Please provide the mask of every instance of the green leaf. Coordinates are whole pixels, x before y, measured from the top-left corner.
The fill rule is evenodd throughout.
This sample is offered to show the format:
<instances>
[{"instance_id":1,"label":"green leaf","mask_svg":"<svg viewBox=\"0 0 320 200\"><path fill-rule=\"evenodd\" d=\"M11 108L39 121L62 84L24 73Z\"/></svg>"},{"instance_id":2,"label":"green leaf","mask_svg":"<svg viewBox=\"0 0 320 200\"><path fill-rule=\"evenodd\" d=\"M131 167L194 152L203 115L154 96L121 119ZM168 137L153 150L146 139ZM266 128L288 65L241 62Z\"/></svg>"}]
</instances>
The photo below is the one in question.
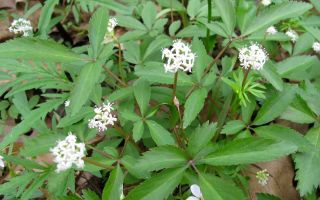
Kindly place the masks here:
<instances>
[{"instance_id":1,"label":"green leaf","mask_svg":"<svg viewBox=\"0 0 320 200\"><path fill-rule=\"evenodd\" d=\"M295 167L297 171L295 179L299 182L297 187L301 196L305 196L305 195L310 193L316 188L320 185L320 172L319 168L320 162L320 127L318 127L309 130L305 137L314 145L314 151L310 152L303 153L299 153L294 156Z\"/></svg>"},{"instance_id":2,"label":"green leaf","mask_svg":"<svg viewBox=\"0 0 320 200\"><path fill-rule=\"evenodd\" d=\"M267 126L262 126L254 129L257 134L261 137L278 140L284 141L290 143L294 145L298 148L299 151L303 151L312 150L311 145L300 133L292 129L278 125L269 125Z\"/></svg>"},{"instance_id":3,"label":"green leaf","mask_svg":"<svg viewBox=\"0 0 320 200\"><path fill-rule=\"evenodd\" d=\"M102 199L111 200L119 200L122 192L121 189L123 185L123 182L124 176L120 166L118 164L117 167L114 169L113 169L103 190L102 197Z\"/></svg>"},{"instance_id":4,"label":"green leaf","mask_svg":"<svg viewBox=\"0 0 320 200\"><path fill-rule=\"evenodd\" d=\"M93 2L101 5L107 8L115 11L115 12L127 15L131 13L132 13L132 9L129 7L121 4L116 1L97 0L83 0L89 2Z\"/></svg>"},{"instance_id":5,"label":"green leaf","mask_svg":"<svg viewBox=\"0 0 320 200\"><path fill-rule=\"evenodd\" d=\"M188 159L187 155L180 149L176 147L167 145L165 146L157 147L153 148L149 151L145 152L141 158L140 159L138 163L139 168L145 171L153 171L170 168L180 167L184 165L187 165Z\"/></svg>"},{"instance_id":6,"label":"green leaf","mask_svg":"<svg viewBox=\"0 0 320 200\"><path fill-rule=\"evenodd\" d=\"M235 134L242 130L242 129L246 127L246 125L243 121L239 120L234 120L227 122L225 126L223 128L221 132L223 134L230 135Z\"/></svg>"},{"instance_id":7,"label":"green leaf","mask_svg":"<svg viewBox=\"0 0 320 200\"><path fill-rule=\"evenodd\" d=\"M191 0L188 2L187 11L188 15L192 18L194 18L199 12L202 6L201 5L201 1L197 0Z\"/></svg>"},{"instance_id":8,"label":"green leaf","mask_svg":"<svg viewBox=\"0 0 320 200\"><path fill-rule=\"evenodd\" d=\"M32 127L34 123L51 111L60 105L64 102L64 99L52 99L54 100L50 100L45 103L41 104L39 108L33 110L25 117L23 121L14 127L9 134L5 136L5 138L1 141L0 145L0 149L4 148L8 145L17 140L20 135L26 132Z\"/></svg>"},{"instance_id":9,"label":"green leaf","mask_svg":"<svg viewBox=\"0 0 320 200\"><path fill-rule=\"evenodd\" d=\"M156 200L160 200L167 199L168 196L172 193L175 188L180 182L183 176L183 174L185 170L185 168L180 168L176 169L169 169L165 170L149 179L145 181L131 191L129 193L125 199L126 200L151 200L149 199Z\"/></svg>"},{"instance_id":10,"label":"green leaf","mask_svg":"<svg viewBox=\"0 0 320 200\"><path fill-rule=\"evenodd\" d=\"M15 163L16 165L20 165L26 168L27 169L31 170L36 169L44 170L46 168L35 161L27 159L20 158L19 156L11 156L3 154L0 156L4 157L4 159L5 161Z\"/></svg>"},{"instance_id":11,"label":"green leaf","mask_svg":"<svg viewBox=\"0 0 320 200\"><path fill-rule=\"evenodd\" d=\"M191 135L189 141L188 147L188 151L192 153L194 155L197 153L210 142L213 137L216 133L217 127L217 123L211 123L207 122L197 127L195 130Z\"/></svg>"},{"instance_id":12,"label":"green leaf","mask_svg":"<svg viewBox=\"0 0 320 200\"><path fill-rule=\"evenodd\" d=\"M30 199L35 191L40 187L41 187L41 186L48 177L49 175L49 173L43 173L45 174L41 174L38 178L34 179L34 180L30 186L24 191L21 197L21 200L26 200Z\"/></svg>"},{"instance_id":13,"label":"green leaf","mask_svg":"<svg viewBox=\"0 0 320 200\"><path fill-rule=\"evenodd\" d=\"M205 88L202 88L195 90L188 98L184 106L185 110L183 120L183 128L184 128L188 127L191 123L197 116L202 109L204 105L205 100L207 96L207 92Z\"/></svg>"},{"instance_id":14,"label":"green leaf","mask_svg":"<svg viewBox=\"0 0 320 200\"><path fill-rule=\"evenodd\" d=\"M129 173L135 177L142 179L146 179L146 178L150 177L150 174L145 171L144 171L139 168L141 167L137 165L138 160L132 156L128 155L125 155L121 160L121 164L127 169Z\"/></svg>"},{"instance_id":15,"label":"green leaf","mask_svg":"<svg viewBox=\"0 0 320 200\"><path fill-rule=\"evenodd\" d=\"M173 138L171 133L169 132L164 128L156 122L151 120L147 120L146 122L149 128L151 136L153 140L158 146L165 145L174 145L175 143L175 142L174 138Z\"/></svg>"},{"instance_id":16,"label":"green leaf","mask_svg":"<svg viewBox=\"0 0 320 200\"><path fill-rule=\"evenodd\" d=\"M158 52L160 56L160 49L171 44L171 40L170 38L166 36L161 35L157 37L149 44L149 45L146 50L143 56L143 60L146 60L149 56L158 51Z\"/></svg>"},{"instance_id":17,"label":"green leaf","mask_svg":"<svg viewBox=\"0 0 320 200\"><path fill-rule=\"evenodd\" d=\"M140 79L135 82L133 90L134 90L134 95L139 106L142 116L145 116L147 110L149 106L149 104L151 93L151 87L148 81L144 79Z\"/></svg>"},{"instance_id":18,"label":"green leaf","mask_svg":"<svg viewBox=\"0 0 320 200\"><path fill-rule=\"evenodd\" d=\"M141 22L134 18L130 16L117 16L117 20L119 24L119 25L124 27L133 29L146 31L146 28Z\"/></svg>"},{"instance_id":19,"label":"green leaf","mask_svg":"<svg viewBox=\"0 0 320 200\"><path fill-rule=\"evenodd\" d=\"M44 6L43 7L39 18L38 29L40 33L40 37L43 39L47 39L47 36L49 32L50 26L49 26L53 11L54 11L54 7L60 2L57 0L52 0L50 1L46 1Z\"/></svg>"},{"instance_id":20,"label":"green leaf","mask_svg":"<svg viewBox=\"0 0 320 200\"><path fill-rule=\"evenodd\" d=\"M58 134L41 134L31 139L27 139L24 141L24 145L21 151L20 152L21 155L27 157L35 156L43 154L48 153L50 148L56 145L56 142L60 139L62 139L62 136Z\"/></svg>"},{"instance_id":21,"label":"green leaf","mask_svg":"<svg viewBox=\"0 0 320 200\"><path fill-rule=\"evenodd\" d=\"M81 69L80 74L76 81L75 86L72 92L71 93L70 102L71 114L74 115L78 112L87 101L89 99L90 93L93 89L96 83L98 82L100 73L102 68L99 64L100 63L88 63Z\"/></svg>"},{"instance_id":22,"label":"green leaf","mask_svg":"<svg viewBox=\"0 0 320 200\"><path fill-rule=\"evenodd\" d=\"M16 59L20 58L28 60L42 60L48 62L48 61L57 62L73 62L86 60L80 56L69 49L60 44L57 43L51 40L45 40L34 38L17 38L19 39L10 40L4 43L0 44L0 58L11 58Z\"/></svg>"},{"instance_id":23,"label":"green leaf","mask_svg":"<svg viewBox=\"0 0 320 200\"><path fill-rule=\"evenodd\" d=\"M234 184L230 182L228 182L218 177L214 176L210 174L199 174L201 192L202 192L204 199L226 200L245 200L246 198L241 190Z\"/></svg>"},{"instance_id":24,"label":"green leaf","mask_svg":"<svg viewBox=\"0 0 320 200\"><path fill-rule=\"evenodd\" d=\"M153 2L149 1L146 3L145 3L142 11L141 16L143 20L144 23L149 30L153 27L152 26L156 19L157 11L156 7Z\"/></svg>"},{"instance_id":25,"label":"green leaf","mask_svg":"<svg viewBox=\"0 0 320 200\"><path fill-rule=\"evenodd\" d=\"M91 56L95 59L97 58L102 48L102 42L106 33L107 29L108 19L108 10L103 7L101 7L96 11L95 12L90 20L89 25L89 29L88 34L89 36L90 46L92 49L93 56Z\"/></svg>"},{"instance_id":26,"label":"green leaf","mask_svg":"<svg viewBox=\"0 0 320 200\"><path fill-rule=\"evenodd\" d=\"M293 86L289 86L285 87L284 91L280 93L280 92L272 96L265 101L258 113L255 119L253 124L256 125L261 125L269 122L273 120L282 114L294 99L297 87Z\"/></svg>"},{"instance_id":27,"label":"green leaf","mask_svg":"<svg viewBox=\"0 0 320 200\"><path fill-rule=\"evenodd\" d=\"M224 1L219 0L215 0L215 5L216 5L220 15L226 28L229 35L232 35L233 32L235 27L236 21L236 19L235 10L231 1L232 0L222 0Z\"/></svg>"},{"instance_id":28,"label":"green leaf","mask_svg":"<svg viewBox=\"0 0 320 200\"><path fill-rule=\"evenodd\" d=\"M292 73L302 72L306 70L314 64L317 60L316 56L309 56L306 55L302 56L298 56L290 57L282 61L277 63L276 66L278 73L283 77L287 77Z\"/></svg>"},{"instance_id":29,"label":"green leaf","mask_svg":"<svg viewBox=\"0 0 320 200\"><path fill-rule=\"evenodd\" d=\"M66 194L68 190L68 188L74 188L74 170L72 169L68 169L70 170L62 171L64 172L57 173L54 171L52 172L48 178L48 190L52 195L57 196L61 196Z\"/></svg>"},{"instance_id":30,"label":"green leaf","mask_svg":"<svg viewBox=\"0 0 320 200\"><path fill-rule=\"evenodd\" d=\"M304 25L303 26L313 37L317 39L317 41L320 41L320 29L317 27L315 27Z\"/></svg>"},{"instance_id":31,"label":"green leaf","mask_svg":"<svg viewBox=\"0 0 320 200\"><path fill-rule=\"evenodd\" d=\"M265 63L265 68L264 66L262 70L259 70L260 74L276 88L277 90L282 91L283 89L283 82L281 78L276 69L276 66L270 61L269 61Z\"/></svg>"},{"instance_id":32,"label":"green leaf","mask_svg":"<svg viewBox=\"0 0 320 200\"><path fill-rule=\"evenodd\" d=\"M180 27L181 25L181 21L179 20L177 21L176 21L171 24L170 23L169 30L169 34L170 36L174 36L176 32Z\"/></svg>"},{"instance_id":33,"label":"green leaf","mask_svg":"<svg viewBox=\"0 0 320 200\"><path fill-rule=\"evenodd\" d=\"M255 18L245 31L244 31L242 35L245 36L255 32L262 29L266 28L279 22L279 21L287 19L293 17L297 17L301 15L312 8L312 5L308 3L293 1L289 1L291 2L287 2L273 6L272 6L264 12L262 12L259 16Z\"/></svg>"},{"instance_id":34,"label":"green leaf","mask_svg":"<svg viewBox=\"0 0 320 200\"><path fill-rule=\"evenodd\" d=\"M138 141L142 138L144 131L144 124L142 120L138 120L140 121L136 121L133 126L133 137L134 141Z\"/></svg>"},{"instance_id":35,"label":"green leaf","mask_svg":"<svg viewBox=\"0 0 320 200\"><path fill-rule=\"evenodd\" d=\"M283 156L289 155L297 150L296 146L290 143L282 142L275 142L274 140L261 138L257 138L251 137L253 138L247 138L235 140L228 143L215 152L209 155L200 161L207 164L215 166L228 165L249 164L259 162L263 162L273 160Z\"/></svg>"},{"instance_id":36,"label":"green leaf","mask_svg":"<svg viewBox=\"0 0 320 200\"><path fill-rule=\"evenodd\" d=\"M281 200L281 199L277 197L270 194L262 193L256 193L257 199L260 200Z\"/></svg>"},{"instance_id":37,"label":"green leaf","mask_svg":"<svg viewBox=\"0 0 320 200\"><path fill-rule=\"evenodd\" d=\"M178 11L185 11L185 9L184 5L177 0L167 1L169 0L157 0L158 3L163 7L170 8L174 9Z\"/></svg>"},{"instance_id":38,"label":"green leaf","mask_svg":"<svg viewBox=\"0 0 320 200\"><path fill-rule=\"evenodd\" d=\"M83 200L100 200L100 198L96 193L89 189L84 189L86 190L82 190L82 195L83 193L82 197L85 199Z\"/></svg>"},{"instance_id":39,"label":"green leaf","mask_svg":"<svg viewBox=\"0 0 320 200\"><path fill-rule=\"evenodd\" d=\"M112 102L118 100L122 100L129 97L133 94L133 87L129 87L131 86L123 88L122 88L115 91L108 97L108 100Z\"/></svg>"},{"instance_id":40,"label":"green leaf","mask_svg":"<svg viewBox=\"0 0 320 200\"><path fill-rule=\"evenodd\" d=\"M313 44L315 40L311 34L309 33L305 33L300 36L299 37L294 47L293 55L297 55L307 51L311 49Z\"/></svg>"}]
</instances>

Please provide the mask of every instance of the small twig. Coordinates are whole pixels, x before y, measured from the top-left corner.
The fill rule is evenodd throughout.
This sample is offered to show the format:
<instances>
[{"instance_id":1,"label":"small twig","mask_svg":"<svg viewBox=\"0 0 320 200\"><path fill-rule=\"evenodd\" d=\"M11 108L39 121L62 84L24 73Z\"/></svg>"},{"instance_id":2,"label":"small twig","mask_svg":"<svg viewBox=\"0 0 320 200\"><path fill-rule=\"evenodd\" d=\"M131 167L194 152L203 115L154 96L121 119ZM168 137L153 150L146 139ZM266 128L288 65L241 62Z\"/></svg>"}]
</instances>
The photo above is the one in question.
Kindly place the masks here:
<instances>
[{"instance_id":1,"label":"small twig","mask_svg":"<svg viewBox=\"0 0 320 200\"><path fill-rule=\"evenodd\" d=\"M111 170L115 168L112 166L108 166L99 162L92 160L86 157L85 157L83 158L82 158L85 162L98 166L108 170Z\"/></svg>"},{"instance_id":2,"label":"small twig","mask_svg":"<svg viewBox=\"0 0 320 200\"><path fill-rule=\"evenodd\" d=\"M128 85L124 82L116 75L106 66L104 65L103 67L107 73L120 83L120 84L125 87Z\"/></svg>"},{"instance_id":3,"label":"small twig","mask_svg":"<svg viewBox=\"0 0 320 200\"><path fill-rule=\"evenodd\" d=\"M94 147L88 144L86 144L86 146L95 151L101 155L105 157L113 160L117 160L118 159L109 154Z\"/></svg>"},{"instance_id":4,"label":"small twig","mask_svg":"<svg viewBox=\"0 0 320 200\"><path fill-rule=\"evenodd\" d=\"M200 175L200 173L196 166L197 165L195 165L193 160L190 160L189 163L198 175Z\"/></svg>"},{"instance_id":5,"label":"small twig","mask_svg":"<svg viewBox=\"0 0 320 200\"><path fill-rule=\"evenodd\" d=\"M249 73L251 69L251 65L246 71L245 69L245 73L244 78L242 82L242 90L244 88L246 81L248 77Z\"/></svg>"},{"instance_id":6,"label":"small twig","mask_svg":"<svg viewBox=\"0 0 320 200\"><path fill-rule=\"evenodd\" d=\"M177 81L178 79L178 72L176 72L174 76L173 90L172 101L174 104L174 100L176 96Z\"/></svg>"}]
</instances>

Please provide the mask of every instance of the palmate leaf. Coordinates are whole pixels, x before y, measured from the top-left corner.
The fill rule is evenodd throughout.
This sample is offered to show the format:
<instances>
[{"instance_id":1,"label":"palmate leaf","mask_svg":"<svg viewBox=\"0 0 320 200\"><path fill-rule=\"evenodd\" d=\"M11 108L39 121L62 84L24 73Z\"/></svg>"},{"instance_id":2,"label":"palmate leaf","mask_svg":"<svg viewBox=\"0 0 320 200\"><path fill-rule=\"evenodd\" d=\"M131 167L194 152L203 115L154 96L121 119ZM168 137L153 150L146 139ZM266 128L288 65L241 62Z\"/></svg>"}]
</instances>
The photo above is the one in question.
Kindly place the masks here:
<instances>
[{"instance_id":1,"label":"palmate leaf","mask_svg":"<svg viewBox=\"0 0 320 200\"><path fill-rule=\"evenodd\" d=\"M125 199L126 200L151 200L149 199L156 200L161 200L166 199L180 182L183 176L183 174L185 170L185 168L179 168L177 169L169 169L165 170L149 179L145 181L131 191L129 193Z\"/></svg>"},{"instance_id":2,"label":"palmate leaf","mask_svg":"<svg viewBox=\"0 0 320 200\"><path fill-rule=\"evenodd\" d=\"M72 169L68 169L68 170L58 173L57 173L54 171L51 172L48 178L48 191L55 196L61 196L66 194L69 188L73 193L75 190L75 171Z\"/></svg>"},{"instance_id":3,"label":"palmate leaf","mask_svg":"<svg viewBox=\"0 0 320 200\"><path fill-rule=\"evenodd\" d=\"M100 73L102 69L103 68L99 65L100 64L96 62L94 63L89 63L82 68L80 72L80 74L76 81L75 86L72 92L71 93L70 101L71 103L70 108L71 106L71 114L74 115L79 111L89 98L90 95L96 83L98 82Z\"/></svg>"},{"instance_id":4,"label":"palmate leaf","mask_svg":"<svg viewBox=\"0 0 320 200\"><path fill-rule=\"evenodd\" d=\"M199 176L200 182L200 186L204 199L225 200L245 200L246 198L241 190L232 183L226 181L218 177L214 176L210 174L200 174Z\"/></svg>"},{"instance_id":5,"label":"palmate leaf","mask_svg":"<svg viewBox=\"0 0 320 200\"><path fill-rule=\"evenodd\" d=\"M272 6L264 12L261 13L258 17L254 19L250 25L243 31L243 36L248 35L257 31L261 29L266 28L281 21L292 17L296 17L304 13L312 8L312 5L308 3L293 1L288 1L290 2L286 2L279 5Z\"/></svg>"},{"instance_id":6,"label":"palmate leaf","mask_svg":"<svg viewBox=\"0 0 320 200\"><path fill-rule=\"evenodd\" d=\"M102 197L102 199L115 200L119 200L121 195L121 188L123 184L123 180L124 176L120 166L118 164L117 167L114 169L113 169L103 190Z\"/></svg>"},{"instance_id":7,"label":"palmate leaf","mask_svg":"<svg viewBox=\"0 0 320 200\"><path fill-rule=\"evenodd\" d=\"M156 147L145 153L143 155L139 161L138 164L139 168L145 171L151 171L158 170L166 168L180 167L187 164L187 156L183 151L178 148L174 146L173 146L165 145L167 146Z\"/></svg>"},{"instance_id":8,"label":"palmate leaf","mask_svg":"<svg viewBox=\"0 0 320 200\"><path fill-rule=\"evenodd\" d=\"M4 43L0 44L0 58L11 58L16 59L20 58L28 60L37 60L57 62L76 62L88 60L73 52L69 49L62 45L51 40L45 40L34 38L17 38L19 39L10 40Z\"/></svg>"},{"instance_id":9,"label":"palmate leaf","mask_svg":"<svg viewBox=\"0 0 320 200\"><path fill-rule=\"evenodd\" d=\"M239 139L228 143L224 146L219 149L201 160L199 161L210 165L217 166L226 165L249 164L259 162L269 161L295 152L297 149L296 145L292 145L291 143L285 142L278 142L274 140L269 139L250 137L252 138Z\"/></svg>"},{"instance_id":10,"label":"palmate leaf","mask_svg":"<svg viewBox=\"0 0 320 200\"><path fill-rule=\"evenodd\" d=\"M151 120L147 120L146 123L148 125L150 132L150 134L153 140L158 146L165 145L171 145L175 144L175 142L174 138L173 138L171 133L166 130L166 129L156 122Z\"/></svg>"},{"instance_id":11,"label":"palmate leaf","mask_svg":"<svg viewBox=\"0 0 320 200\"><path fill-rule=\"evenodd\" d=\"M219 0L215 0L214 2L218 9L221 17L229 35L231 35L232 34L236 23L236 19L235 10L231 1L232 0L222 0L224 1Z\"/></svg>"},{"instance_id":12,"label":"palmate leaf","mask_svg":"<svg viewBox=\"0 0 320 200\"><path fill-rule=\"evenodd\" d=\"M290 57L282 61L277 63L275 66L277 69L277 71L281 77L286 78L291 78L287 75L289 75L292 73L297 73L302 72L306 70L312 66L317 60L317 57L315 56L309 56L306 55L302 56L298 56Z\"/></svg>"}]
</instances>

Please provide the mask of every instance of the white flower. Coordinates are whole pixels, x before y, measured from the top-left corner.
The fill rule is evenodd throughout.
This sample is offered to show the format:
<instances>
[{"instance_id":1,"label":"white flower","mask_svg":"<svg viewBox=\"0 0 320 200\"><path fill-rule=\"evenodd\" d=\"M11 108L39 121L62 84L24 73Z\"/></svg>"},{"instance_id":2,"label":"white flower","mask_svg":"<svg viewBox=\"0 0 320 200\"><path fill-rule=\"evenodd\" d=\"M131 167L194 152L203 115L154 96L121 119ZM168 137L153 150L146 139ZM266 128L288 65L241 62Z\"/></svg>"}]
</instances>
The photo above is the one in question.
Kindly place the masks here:
<instances>
[{"instance_id":1,"label":"white flower","mask_svg":"<svg viewBox=\"0 0 320 200\"><path fill-rule=\"evenodd\" d=\"M252 68L256 70L260 70L264 67L263 66L268 59L268 55L266 51L260 44L256 43L252 43L249 47L244 47L240 49L239 54L240 65L245 69Z\"/></svg>"},{"instance_id":2,"label":"white flower","mask_svg":"<svg viewBox=\"0 0 320 200\"><path fill-rule=\"evenodd\" d=\"M123 191L123 185L121 185L120 190L120 200L123 200L125 197Z\"/></svg>"},{"instance_id":3,"label":"white flower","mask_svg":"<svg viewBox=\"0 0 320 200\"><path fill-rule=\"evenodd\" d=\"M271 27L267 28L266 33L270 35L273 35L277 33L278 32L276 28L273 26L269 26Z\"/></svg>"},{"instance_id":4,"label":"white flower","mask_svg":"<svg viewBox=\"0 0 320 200\"><path fill-rule=\"evenodd\" d=\"M117 25L118 24L116 18L110 18L108 22L108 26L107 29L109 33L113 32L114 29Z\"/></svg>"},{"instance_id":5,"label":"white flower","mask_svg":"<svg viewBox=\"0 0 320 200\"><path fill-rule=\"evenodd\" d=\"M17 34L23 34L23 36L30 36L32 33L33 29L30 21L23 18L18 18L20 19L15 20L12 22L10 28L9 26L9 31L14 33Z\"/></svg>"},{"instance_id":6,"label":"white flower","mask_svg":"<svg viewBox=\"0 0 320 200\"><path fill-rule=\"evenodd\" d=\"M199 186L195 184L191 185L190 189L192 194L194 195L189 197L185 200L200 200L204 199L202 197L202 193Z\"/></svg>"},{"instance_id":7,"label":"white flower","mask_svg":"<svg viewBox=\"0 0 320 200\"><path fill-rule=\"evenodd\" d=\"M271 4L272 2L272 0L262 0L261 3L265 6L267 6Z\"/></svg>"},{"instance_id":8,"label":"white flower","mask_svg":"<svg viewBox=\"0 0 320 200\"><path fill-rule=\"evenodd\" d=\"M117 118L113 115L111 113L114 109L112 106L114 105L108 101L107 104L103 104L103 105L99 107L95 106L94 111L96 115L91 119L89 119L88 127L91 128L98 128L99 131L103 131L107 130L107 126L110 125L114 125L114 124L117 120Z\"/></svg>"},{"instance_id":9,"label":"white flower","mask_svg":"<svg viewBox=\"0 0 320 200\"><path fill-rule=\"evenodd\" d=\"M285 34L289 37L290 37L291 40L294 44L296 42L299 36L297 32L291 29L288 29Z\"/></svg>"},{"instance_id":10,"label":"white flower","mask_svg":"<svg viewBox=\"0 0 320 200\"><path fill-rule=\"evenodd\" d=\"M191 50L189 46L180 40L175 40L173 44L171 49L165 48L162 51L162 59L166 59L166 63L164 64L165 72L170 72L174 73L178 71L179 69L184 71L188 71L191 72L193 67L195 58L196 56Z\"/></svg>"},{"instance_id":11,"label":"white flower","mask_svg":"<svg viewBox=\"0 0 320 200\"><path fill-rule=\"evenodd\" d=\"M5 163L3 158L4 157L0 156L0 168L4 168L5 167Z\"/></svg>"},{"instance_id":12,"label":"white flower","mask_svg":"<svg viewBox=\"0 0 320 200\"><path fill-rule=\"evenodd\" d=\"M318 42L314 42L312 46L313 50L318 53L320 53L320 43Z\"/></svg>"},{"instance_id":13,"label":"white flower","mask_svg":"<svg viewBox=\"0 0 320 200\"><path fill-rule=\"evenodd\" d=\"M264 170L258 171L256 174L256 178L258 179L258 183L262 185L263 186L267 185L268 180L269 178L269 174L265 168Z\"/></svg>"},{"instance_id":14,"label":"white flower","mask_svg":"<svg viewBox=\"0 0 320 200\"><path fill-rule=\"evenodd\" d=\"M66 100L64 103L65 107L69 107L70 105L70 100Z\"/></svg>"},{"instance_id":15,"label":"white flower","mask_svg":"<svg viewBox=\"0 0 320 200\"><path fill-rule=\"evenodd\" d=\"M63 140L62 141L58 141L56 146L50 150L54 157L54 162L57 163L57 167L56 172L58 173L66 170L72 167L73 163L78 168L83 168L84 166L84 162L81 158L85 157L85 144L83 143L76 143L77 137L70 132L69 132L68 136Z\"/></svg>"}]
</instances>

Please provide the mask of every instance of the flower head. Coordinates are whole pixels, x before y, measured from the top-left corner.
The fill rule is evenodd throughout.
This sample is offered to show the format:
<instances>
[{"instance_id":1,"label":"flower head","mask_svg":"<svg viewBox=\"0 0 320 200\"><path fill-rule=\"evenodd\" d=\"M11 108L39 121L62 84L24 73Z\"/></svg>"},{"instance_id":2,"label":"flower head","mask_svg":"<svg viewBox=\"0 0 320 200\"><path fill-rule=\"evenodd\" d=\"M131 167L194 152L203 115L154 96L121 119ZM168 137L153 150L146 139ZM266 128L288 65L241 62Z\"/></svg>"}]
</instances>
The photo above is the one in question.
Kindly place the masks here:
<instances>
[{"instance_id":1,"label":"flower head","mask_svg":"<svg viewBox=\"0 0 320 200\"><path fill-rule=\"evenodd\" d=\"M250 46L241 48L239 54L240 65L245 69L252 68L256 70L261 70L268 59L268 55L266 51L260 44L256 43L252 43Z\"/></svg>"},{"instance_id":2,"label":"flower head","mask_svg":"<svg viewBox=\"0 0 320 200\"><path fill-rule=\"evenodd\" d=\"M291 29L288 29L285 34L289 37L290 37L291 40L294 44L296 42L299 36L297 32Z\"/></svg>"},{"instance_id":3,"label":"flower head","mask_svg":"<svg viewBox=\"0 0 320 200\"><path fill-rule=\"evenodd\" d=\"M108 25L107 29L109 33L113 32L114 28L116 27L118 23L116 19L117 18L110 18L108 22Z\"/></svg>"},{"instance_id":4,"label":"flower head","mask_svg":"<svg viewBox=\"0 0 320 200\"><path fill-rule=\"evenodd\" d=\"M10 28L9 26L9 31L14 33L15 34L22 34L24 37L29 36L32 34L33 29L30 21L23 18L18 18L20 19L15 20L12 22Z\"/></svg>"},{"instance_id":5,"label":"flower head","mask_svg":"<svg viewBox=\"0 0 320 200\"><path fill-rule=\"evenodd\" d=\"M190 186L191 193L194 195L189 197L185 200L200 200L204 199L202 197L202 193L199 186L195 184L194 184Z\"/></svg>"},{"instance_id":6,"label":"flower head","mask_svg":"<svg viewBox=\"0 0 320 200\"><path fill-rule=\"evenodd\" d=\"M113 103L107 102L107 104L105 104L103 103L101 107L96 106L94 110L95 114L95 116L91 119L89 121L88 127L91 128L98 128L99 131L103 131L107 130L107 126L110 125L114 125L114 124L117 120L117 118L111 113L114 108L112 107L113 105Z\"/></svg>"},{"instance_id":7,"label":"flower head","mask_svg":"<svg viewBox=\"0 0 320 200\"><path fill-rule=\"evenodd\" d=\"M63 140L62 141L58 141L56 146L50 150L54 157L54 162L57 163L57 167L56 172L61 172L66 170L72 167L73 163L78 168L83 168L84 166L84 162L82 159L85 155L85 144L83 143L76 143L77 137L70 132L69 132L68 136Z\"/></svg>"},{"instance_id":8,"label":"flower head","mask_svg":"<svg viewBox=\"0 0 320 200\"><path fill-rule=\"evenodd\" d=\"M272 0L262 0L261 3L265 6L267 6L271 4L272 2Z\"/></svg>"},{"instance_id":9,"label":"flower head","mask_svg":"<svg viewBox=\"0 0 320 200\"><path fill-rule=\"evenodd\" d=\"M270 35L273 35L277 33L278 32L276 28L274 27L276 26L269 26L271 27L267 28L266 33Z\"/></svg>"},{"instance_id":10,"label":"flower head","mask_svg":"<svg viewBox=\"0 0 320 200\"><path fill-rule=\"evenodd\" d=\"M191 72L193 67L195 58L196 56L191 50L189 46L180 40L175 40L173 44L171 49L165 48L162 51L162 59L166 59L166 63L164 64L165 72L170 72L174 73L178 71L179 69L184 71L188 71Z\"/></svg>"},{"instance_id":11,"label":"flower head","mask_svg":"<svg viewBox=\"0 0 320 200\"><path fill-rule=\"evenodd\" d=\"M70 105L70 100L66 100L64 103L65 107L69 107Z\"/></svg>"},{"instance_id":12,"label":"flower head","mask_svg":"<svg viewBox=\"0 0 320 200\"><path fill-rule=\"evenodd\" d=\"M313 50L317 53L320 53L320 43L318 42L314 42L312 46Z\"/></svg>"},{"instance_id":13,"label":"flower head","mask_svg":"<svg viewBox=\"0 0 320 200\"><path fill-rule=\"evenodd\" d=\"M263 186L265 186L267 183L270 175L269 174L265 168L264 170L258 171L256 174L256 178L258 179L258 183L262 185Z\"/></svg>"},{"instance_id":14,"label":"flower head","mask_svg":"<svg viewBox=\"0 0 320 200\"><path fill-rule=\"evenodd\" d=\"M5 167L5 163L3 158L4 157L0 156L0 168L4 168Z\"/></svg>"}]
</instances>

